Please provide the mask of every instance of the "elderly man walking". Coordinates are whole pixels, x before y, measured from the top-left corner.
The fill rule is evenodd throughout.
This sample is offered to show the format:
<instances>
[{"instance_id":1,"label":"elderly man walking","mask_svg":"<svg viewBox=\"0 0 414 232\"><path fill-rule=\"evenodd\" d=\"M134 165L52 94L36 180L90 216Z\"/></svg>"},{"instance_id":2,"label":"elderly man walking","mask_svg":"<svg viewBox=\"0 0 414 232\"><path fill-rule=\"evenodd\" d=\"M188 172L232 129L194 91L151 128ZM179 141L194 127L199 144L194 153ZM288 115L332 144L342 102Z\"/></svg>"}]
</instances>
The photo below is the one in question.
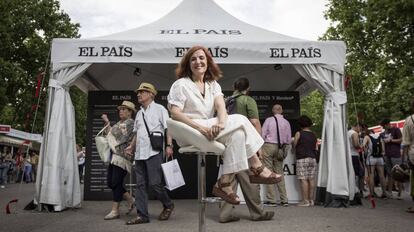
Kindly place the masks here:
<instances>
[{"instance_id":1,"label":"elderly man walking","mask_svg":"<svg viewBox=\"0 0 414 232\"><path fill-rule=\"evenodd\" d=\"M157 220L168 220L174 208L174 206L164 187L161 165L164 158L163 153L163 147L157 148L152 145L149 135L154 131L167 136L167 142L165 150L168 157L172 155L172 138L166 134L167 125L166 122L168 118L168 111L161 105L154 102L154 98L157 92L152 84L143 82L136 91L141 108L136 115L134 127L133 131L136 135L126 150L130 155L134 149L136 184L135 204L138 216L126 223L127 225L147 223L150 221L148 210L148 199L147 186L152 188L155 192L157 199L160 200L163 206L163 210Z\"/></svg>"},{"instance_id":2,"label":"elderly man walking","mask_svg":"<svg viewBox=\"0 0 414 232\"><path fill-rule=\"evenodd\" d=\"M262 129L262 136L265 142L262 148L263 155L262 159L266 167L278 174L282 174L282 181L276 184L280 197L280 204L285 207L288 206L288 200L283 172L283 161L284 157L279 150L284 146L291 146L292 137L291 134L291 127L289 122L282 116L283 110L282 105L275 104L272 109L273 116L267 118L264 123ZM265 205L272 206L276 206L275 185L266 185L266 198Z\"/></svg>"}]
</instances>

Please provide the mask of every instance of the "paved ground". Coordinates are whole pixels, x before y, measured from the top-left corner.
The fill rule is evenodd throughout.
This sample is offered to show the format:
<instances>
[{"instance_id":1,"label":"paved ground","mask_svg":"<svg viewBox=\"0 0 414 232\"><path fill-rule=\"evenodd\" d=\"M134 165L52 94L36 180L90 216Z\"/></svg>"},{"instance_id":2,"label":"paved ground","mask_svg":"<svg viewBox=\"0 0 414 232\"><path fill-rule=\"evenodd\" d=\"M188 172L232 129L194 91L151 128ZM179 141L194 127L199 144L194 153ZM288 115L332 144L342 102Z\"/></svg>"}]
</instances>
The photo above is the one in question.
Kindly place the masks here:
<instances>
[{"instance_id":1,"label":"paved ground","mask_svg":"<svg viewBox=\"0 0 414 232\"><path fill-rule=\"evenodd\" d=\"M104 215L110 211L111 202L83 201L81 209L72 209L57 213L49 213L23 210L24 206L31 200L34 193L34 184L11 184L4 189L0 189L0 232L53 232L60 231L64 232L85 231L124 231L161 232L166 231L177 232L198 231L198 223L197 204L196 200L175 200L176 209L169 221L160 222L156 218L161 210L160 202L155 201L150 202L151 223L142 225L126 226L125 222L131 217L123 214L119 220L107 221L103 220ZM274 210L276 214L274 220L265 222L253 222L248 219L248 212L246 206L237 206L236 215L242 217L241 221L233 223L223 224L218 223L218 205L209 205L207 209L207 231L234 231L241 232L245 231L276 232L286 231L293 232L328 231L373 231L378 232L401 231L414 231L414 214L409 214L404 211L407 207L413 205L409 198L406 194L403 200L390 199L386 200L377 200L377 209L371 209L367 201L364 201L364 206L347 208L326 208L318 206L307 208L303 208L291 205L287 208L283 207L267 208L267 210ZM13 214L5 215L5 204L16 196L20 201L12 206ZM122 208L126 212L126 203Z\"/></svg>"}]
</instances>

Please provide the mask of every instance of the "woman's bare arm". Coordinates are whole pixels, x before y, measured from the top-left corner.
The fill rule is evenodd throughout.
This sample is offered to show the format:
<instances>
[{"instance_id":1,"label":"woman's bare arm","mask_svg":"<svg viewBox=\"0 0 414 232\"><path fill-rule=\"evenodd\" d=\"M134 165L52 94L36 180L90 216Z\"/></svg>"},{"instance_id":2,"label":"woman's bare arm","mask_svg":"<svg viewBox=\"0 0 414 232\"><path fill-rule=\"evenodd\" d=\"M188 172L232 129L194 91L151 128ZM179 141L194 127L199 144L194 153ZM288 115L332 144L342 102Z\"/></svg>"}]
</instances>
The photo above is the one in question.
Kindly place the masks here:
<instances>
[{"instance_id":1,"label":"woman's bare arm","mask_svg":"<svg viewBox=\"0 0 414 232\"><path fill-rule=\"evenodd\" d=\"M217 112L218 124L222 124L224 129L225 122L226 123L228 115L225 106L225 104L223 96L217 96L214 100L214 105L215 109Z\"/></svg>"}]
</instances>

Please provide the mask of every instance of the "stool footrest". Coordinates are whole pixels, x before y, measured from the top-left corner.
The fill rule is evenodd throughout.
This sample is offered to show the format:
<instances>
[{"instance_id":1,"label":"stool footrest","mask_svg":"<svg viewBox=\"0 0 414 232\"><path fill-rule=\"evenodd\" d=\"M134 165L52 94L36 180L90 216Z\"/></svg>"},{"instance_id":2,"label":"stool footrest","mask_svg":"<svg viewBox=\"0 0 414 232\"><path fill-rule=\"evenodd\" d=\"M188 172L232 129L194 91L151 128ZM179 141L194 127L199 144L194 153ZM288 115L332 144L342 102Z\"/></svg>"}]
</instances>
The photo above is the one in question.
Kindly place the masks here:
<instances>
[{"instance_id":1,"label":"stool footrest","mask_svg":"<svg viewBox=\"0 0 414 232\"><path fill-rule=\"evenodd\" d=\"M201 203L219 203L223 201L220 197L205 197L207 198L203 198L201 201Z\"/></svg>"}]
</instances>

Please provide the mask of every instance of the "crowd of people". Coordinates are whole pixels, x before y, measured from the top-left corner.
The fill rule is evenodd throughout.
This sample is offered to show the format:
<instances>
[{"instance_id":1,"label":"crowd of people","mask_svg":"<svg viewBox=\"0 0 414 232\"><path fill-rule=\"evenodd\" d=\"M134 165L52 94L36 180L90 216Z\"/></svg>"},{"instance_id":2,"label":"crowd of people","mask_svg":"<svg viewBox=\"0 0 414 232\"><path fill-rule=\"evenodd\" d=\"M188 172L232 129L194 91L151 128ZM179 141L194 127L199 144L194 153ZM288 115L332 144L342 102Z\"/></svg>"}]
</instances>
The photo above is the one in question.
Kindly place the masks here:
<instances>
[{"instance_id":1,"label":"crowd of people","mask_svg":"<svg viewBox=\"0 0 414 232\"><path fill-rule=\"evenodd\" d=\"M369 130L367 125L360 123L356 123L348 132L348 137L351 149L352 161L357 183L356 204L360 204L360 200L363 196L367 197L389 199L403 199L403 195L405 191L403 183L409 180L410 170L412 175L414 167L414 116L410 115L405 121L403 132L397 127L392 127L390 119L386 118L381 121L381 125L384 131L376 135L373 130ZM410 195L414 198L414 183L411 183L411 191ZM407 211L414 214L414 208L410 207ZM412 100L411 106L414 113L414 100Z\"/></svg>"},{"instance_id":2,"label":"crowd of people","mask_svg":"<svg viewBox=\"0 0 414 232\"><path fill-rule=\"evenodd\" d=\"M17 152L13 153L11 147L7 146L3 146L0 153L0 188L5 188L7 184L12 183L23 181L26 183L36 182L37 169L39 158L39 156L36 151L31 150L27 151L27 156L23 149L17 149L16 148Z\"/></svg>"}]
</instances>

